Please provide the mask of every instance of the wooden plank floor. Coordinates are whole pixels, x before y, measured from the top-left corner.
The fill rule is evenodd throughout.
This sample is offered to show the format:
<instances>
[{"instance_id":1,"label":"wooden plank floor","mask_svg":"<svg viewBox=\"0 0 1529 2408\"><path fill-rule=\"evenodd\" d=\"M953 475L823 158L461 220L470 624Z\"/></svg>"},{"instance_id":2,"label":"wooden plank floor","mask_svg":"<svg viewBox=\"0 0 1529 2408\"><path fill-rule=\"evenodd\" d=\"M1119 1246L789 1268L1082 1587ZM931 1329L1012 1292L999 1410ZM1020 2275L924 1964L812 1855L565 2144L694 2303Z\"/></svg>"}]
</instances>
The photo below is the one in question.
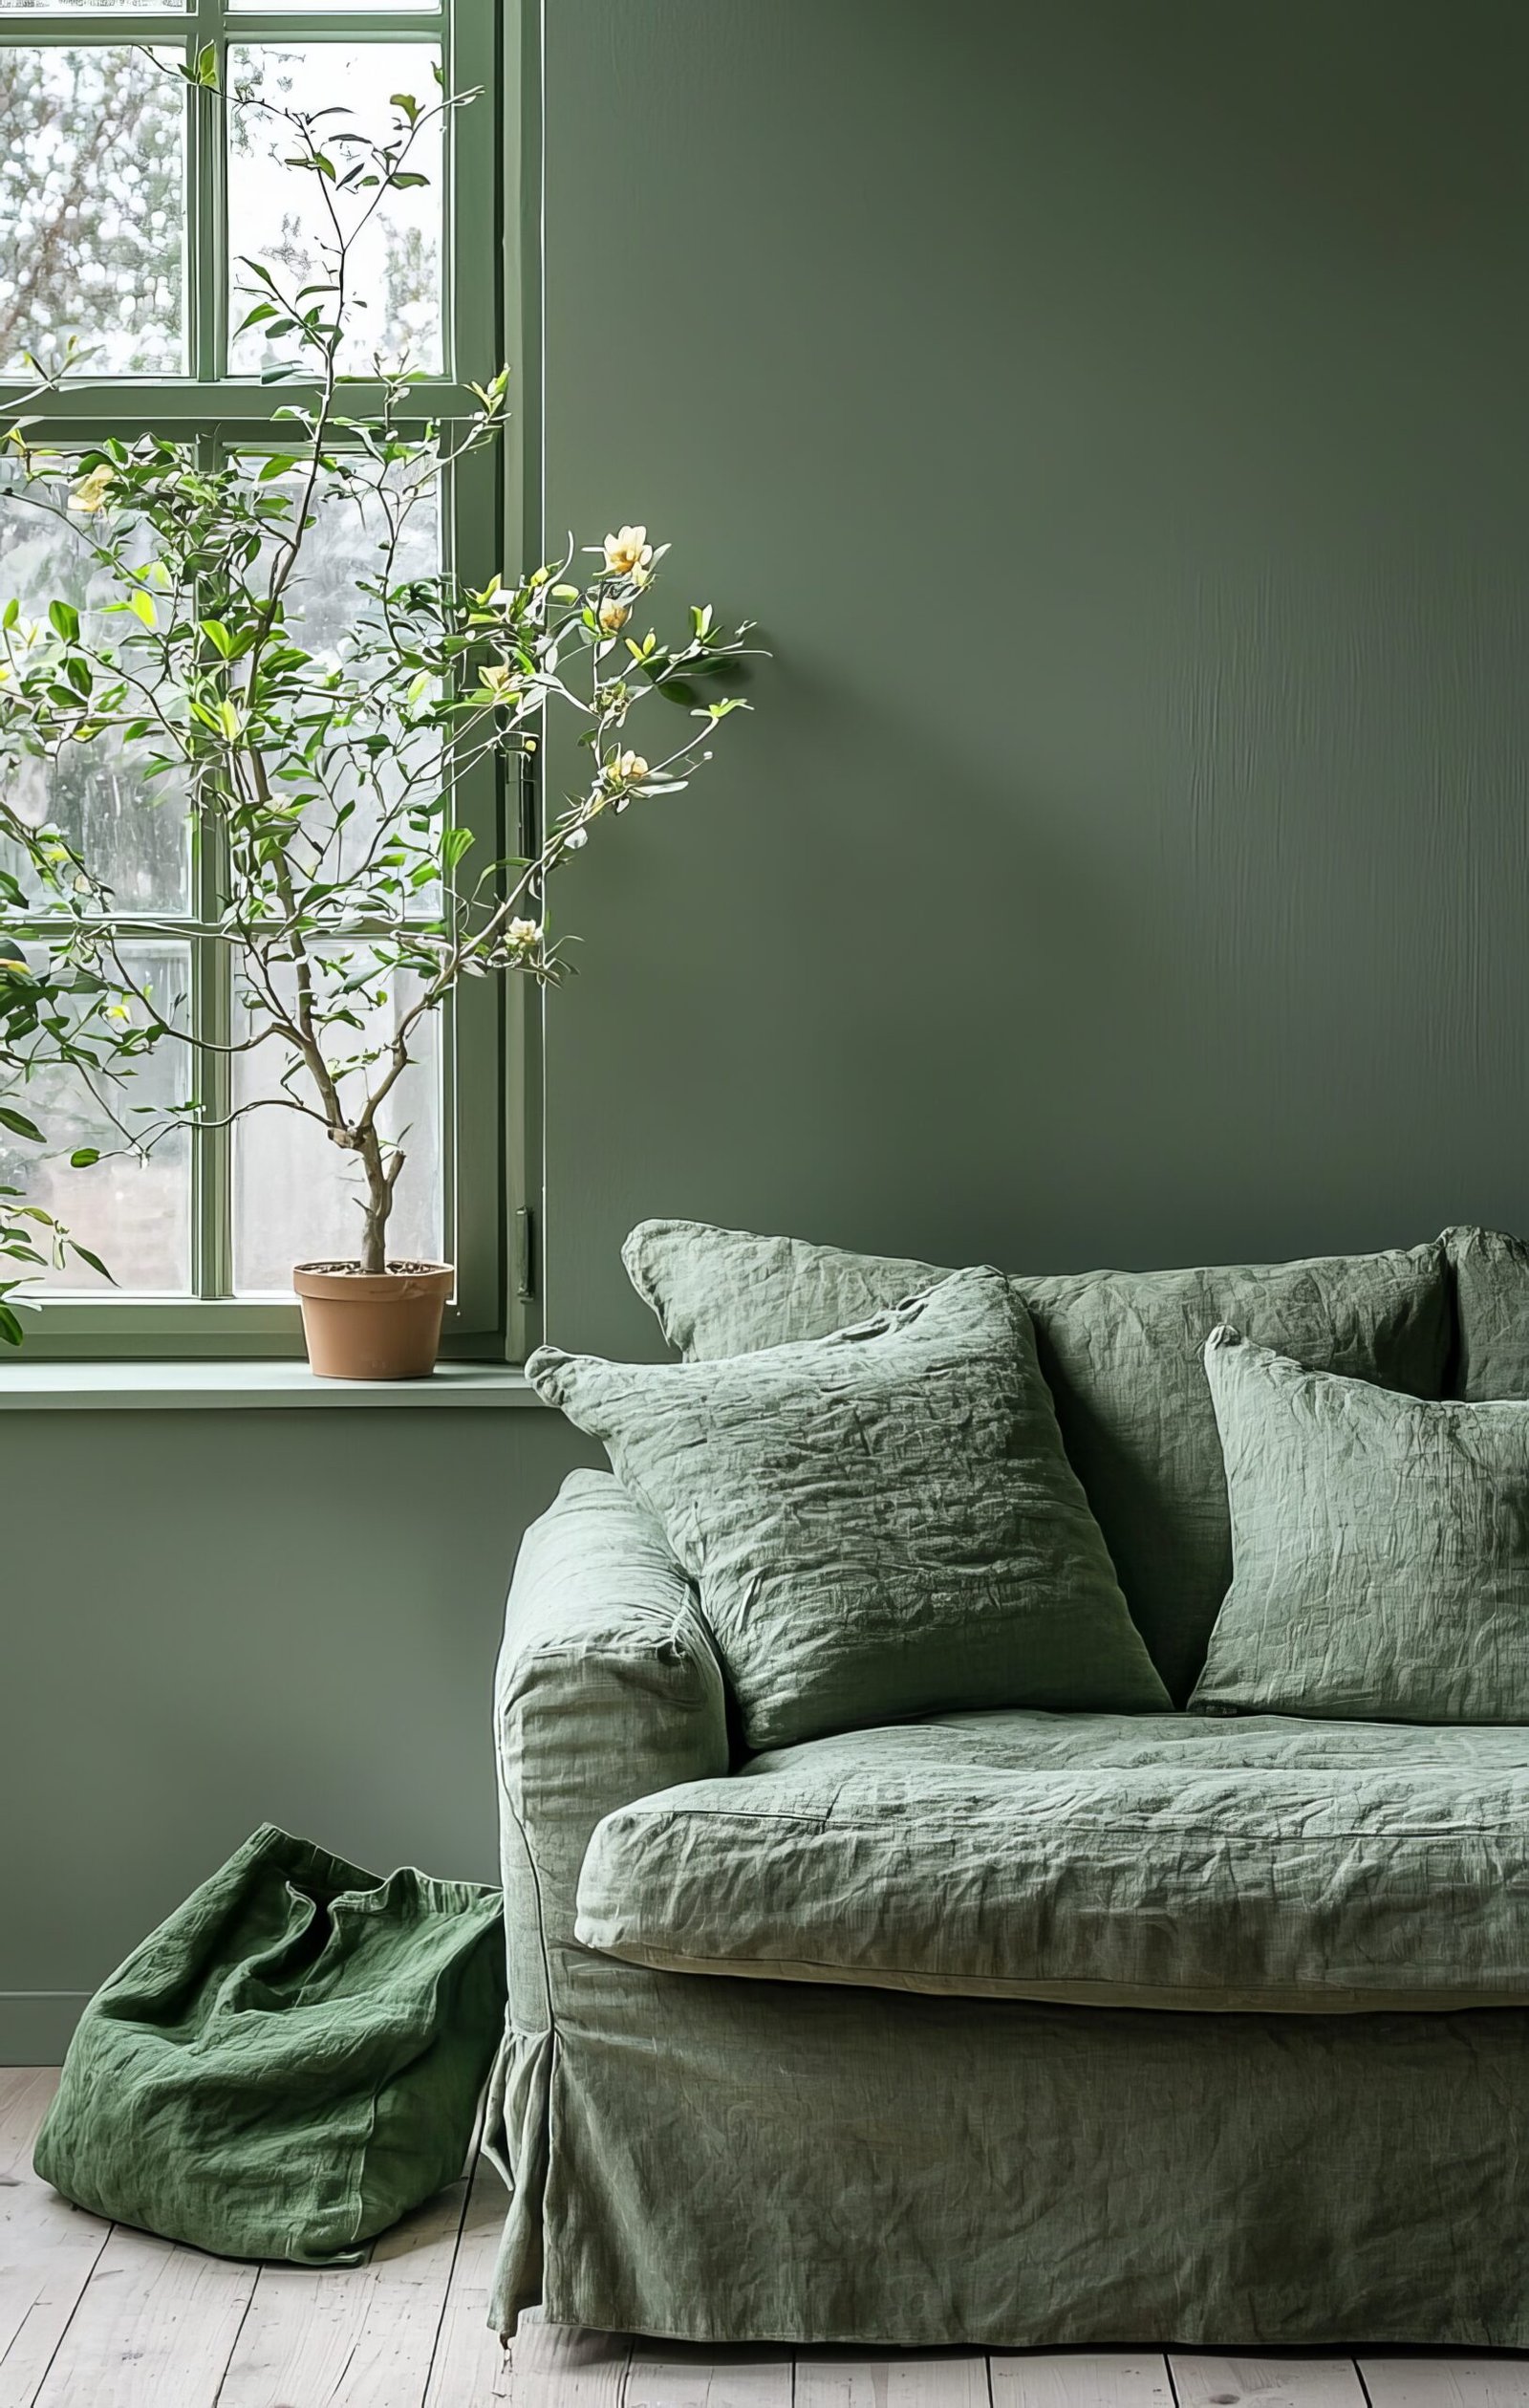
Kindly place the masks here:
<instances>
[{"instance_id":1,"label":"wooden plank floor","mask_svg":"<svg viewBox=\"0 0 1529 2408\"><path fill-rule=\"evenodd\" d=\"M485 2163L382 2240L364 2267L322 2271L230 2264L103 2224L66 2205L32 2174L32 2145L57 2075L29 2068L0 2072L0 2408L1529 2408L1529 2357L1396 2355L1264 2357L1190 2353L927 2354L873 2360L847 2351L702 2350L525 2323L508 2362L484 2318L505 2198Z\"/></svg>"}]
</instances>

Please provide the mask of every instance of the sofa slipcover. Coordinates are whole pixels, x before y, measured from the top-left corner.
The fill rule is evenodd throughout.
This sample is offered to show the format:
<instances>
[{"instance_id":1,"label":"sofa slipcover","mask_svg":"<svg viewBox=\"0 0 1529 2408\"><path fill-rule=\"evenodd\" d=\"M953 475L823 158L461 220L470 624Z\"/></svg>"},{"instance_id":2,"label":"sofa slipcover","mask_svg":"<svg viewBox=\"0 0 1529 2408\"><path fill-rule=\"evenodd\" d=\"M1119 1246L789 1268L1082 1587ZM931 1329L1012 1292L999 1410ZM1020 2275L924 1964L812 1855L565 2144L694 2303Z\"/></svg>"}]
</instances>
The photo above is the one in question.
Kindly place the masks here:
<instances>
[{"instance_id":1,"label":"sofa slipcover","mask_svg":"<svg viewBox=\"0 0 1529 2408\"><path fill-rule=\"evenodd\" d=\"M512 1587L496 1698L510 2011L492 2094L491 2139L514 2189L489 2306L502 2333L536 2301L551 2321L692 2339L898 2346L1375 2345L1529 2347L1529 2022L1522 2008L1367 2014L1176 2013L923 1995L848 1985L700 1978L630 1963L586 1947L575 1935L575 1889L593 1829L617 1808L660 1790L722 1777L731 1761L724 1684L688 1586L651 1519L606 1475L584 1472L526 1536Z\"/></svg>"},{"instance_id":2,"label":"sofa slipcover","mask_svg":"<svg viewBox=\"0 0 1529 2408\"><path fill-rule=\"evenodd\" d=\"M757 1758L733 1777L680 1785L616 1809L594 1831L579 1879L576 1938L591 1948L672 1971L1133 2007L1322 2014L1529 2003L1529 1728L1422 1730L1261 1716L1231 1721L992 1711L819 1741Z\"/></svg>"}]
</instances>

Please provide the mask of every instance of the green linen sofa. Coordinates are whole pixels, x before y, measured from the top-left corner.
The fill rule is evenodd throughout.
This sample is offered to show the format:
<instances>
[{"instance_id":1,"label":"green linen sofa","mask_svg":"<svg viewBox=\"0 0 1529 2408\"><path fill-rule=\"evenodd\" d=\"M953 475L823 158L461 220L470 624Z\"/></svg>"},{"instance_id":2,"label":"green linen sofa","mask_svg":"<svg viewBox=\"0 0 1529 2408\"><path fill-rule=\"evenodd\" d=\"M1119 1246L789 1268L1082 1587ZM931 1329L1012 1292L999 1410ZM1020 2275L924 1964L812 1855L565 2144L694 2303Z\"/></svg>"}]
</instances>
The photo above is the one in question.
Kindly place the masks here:
<instances>
[{"instance_id":1,"label":"green linen sofa","mask_svg":"<svg viewBox=\"0 0 1529 2408\"><path fill-rule=\"evenodd\" d=\"M724 1675L691 1590L649 1515L607 1474L577 1472L525 1540L511 1590L496 1701L510 2014L490 2099L490 2140L513 2191L489 2313L503 2332L533 2303L554 2321L695 2340L907 2346L1529 2344L1529 1730L1184 1713L1111 1717L995 1711L846 1733L746 1759L737 1746ZM1224 1270L1022 1280L1067 1446L1172 1696L1187 1699L1230 1571L1226 1509L1197 1347L1222 1318L1306 1361L1428 1396L1529 1396L1529 1252L1488 1232L1458 1231L1403 1253ZM684 1352L713 1355L820 1333L894 1300L935 1268L655 1224L628 1261Z\"/></svg>"}]
</instances>

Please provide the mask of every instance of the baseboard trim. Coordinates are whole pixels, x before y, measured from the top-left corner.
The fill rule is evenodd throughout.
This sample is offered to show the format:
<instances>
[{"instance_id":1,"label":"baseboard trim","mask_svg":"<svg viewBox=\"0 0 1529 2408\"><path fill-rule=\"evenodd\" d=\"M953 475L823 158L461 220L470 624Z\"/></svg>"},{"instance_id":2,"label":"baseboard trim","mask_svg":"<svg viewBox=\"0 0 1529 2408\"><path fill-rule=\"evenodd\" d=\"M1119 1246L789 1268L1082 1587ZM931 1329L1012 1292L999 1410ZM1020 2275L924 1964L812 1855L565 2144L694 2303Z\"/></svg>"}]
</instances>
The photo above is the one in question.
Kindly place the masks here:
<instances>
[{"instance_id":1,"label":"baseboard trim","mask_svg":"<svg viewBox=\"0 0 1529 2408\"><path fill-rule=\"evenodd\" d=\"M0 1991L0 2066L55 2065L61 2062L90 1991Z\"/></svg>"}]
</instances>

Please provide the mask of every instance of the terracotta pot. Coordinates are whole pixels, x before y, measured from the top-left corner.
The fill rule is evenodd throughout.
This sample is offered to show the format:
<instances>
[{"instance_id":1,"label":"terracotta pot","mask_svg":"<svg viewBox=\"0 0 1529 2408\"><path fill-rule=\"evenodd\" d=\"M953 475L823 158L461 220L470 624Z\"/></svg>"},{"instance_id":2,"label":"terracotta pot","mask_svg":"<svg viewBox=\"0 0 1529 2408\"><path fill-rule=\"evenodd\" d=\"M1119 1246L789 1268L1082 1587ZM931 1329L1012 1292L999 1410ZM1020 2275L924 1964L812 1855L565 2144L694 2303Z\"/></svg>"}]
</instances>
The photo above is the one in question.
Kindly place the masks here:
<instances>
[{"instance_id":1,"label":"terracotta pot","mask_svg":"<svg viewBox=\"0 0 1529 2408\"><path fill-rule=\"evenodd\" d=\"M432 1374L438 1354L444 1308L455 1280L451 1265L407 1265L368 1275L349 1267L321 1264L297 1266L292 1284L300 1299L310 1366L317 1377L361 1380L421 1378Z\"/></svg>"}]
</instances>

